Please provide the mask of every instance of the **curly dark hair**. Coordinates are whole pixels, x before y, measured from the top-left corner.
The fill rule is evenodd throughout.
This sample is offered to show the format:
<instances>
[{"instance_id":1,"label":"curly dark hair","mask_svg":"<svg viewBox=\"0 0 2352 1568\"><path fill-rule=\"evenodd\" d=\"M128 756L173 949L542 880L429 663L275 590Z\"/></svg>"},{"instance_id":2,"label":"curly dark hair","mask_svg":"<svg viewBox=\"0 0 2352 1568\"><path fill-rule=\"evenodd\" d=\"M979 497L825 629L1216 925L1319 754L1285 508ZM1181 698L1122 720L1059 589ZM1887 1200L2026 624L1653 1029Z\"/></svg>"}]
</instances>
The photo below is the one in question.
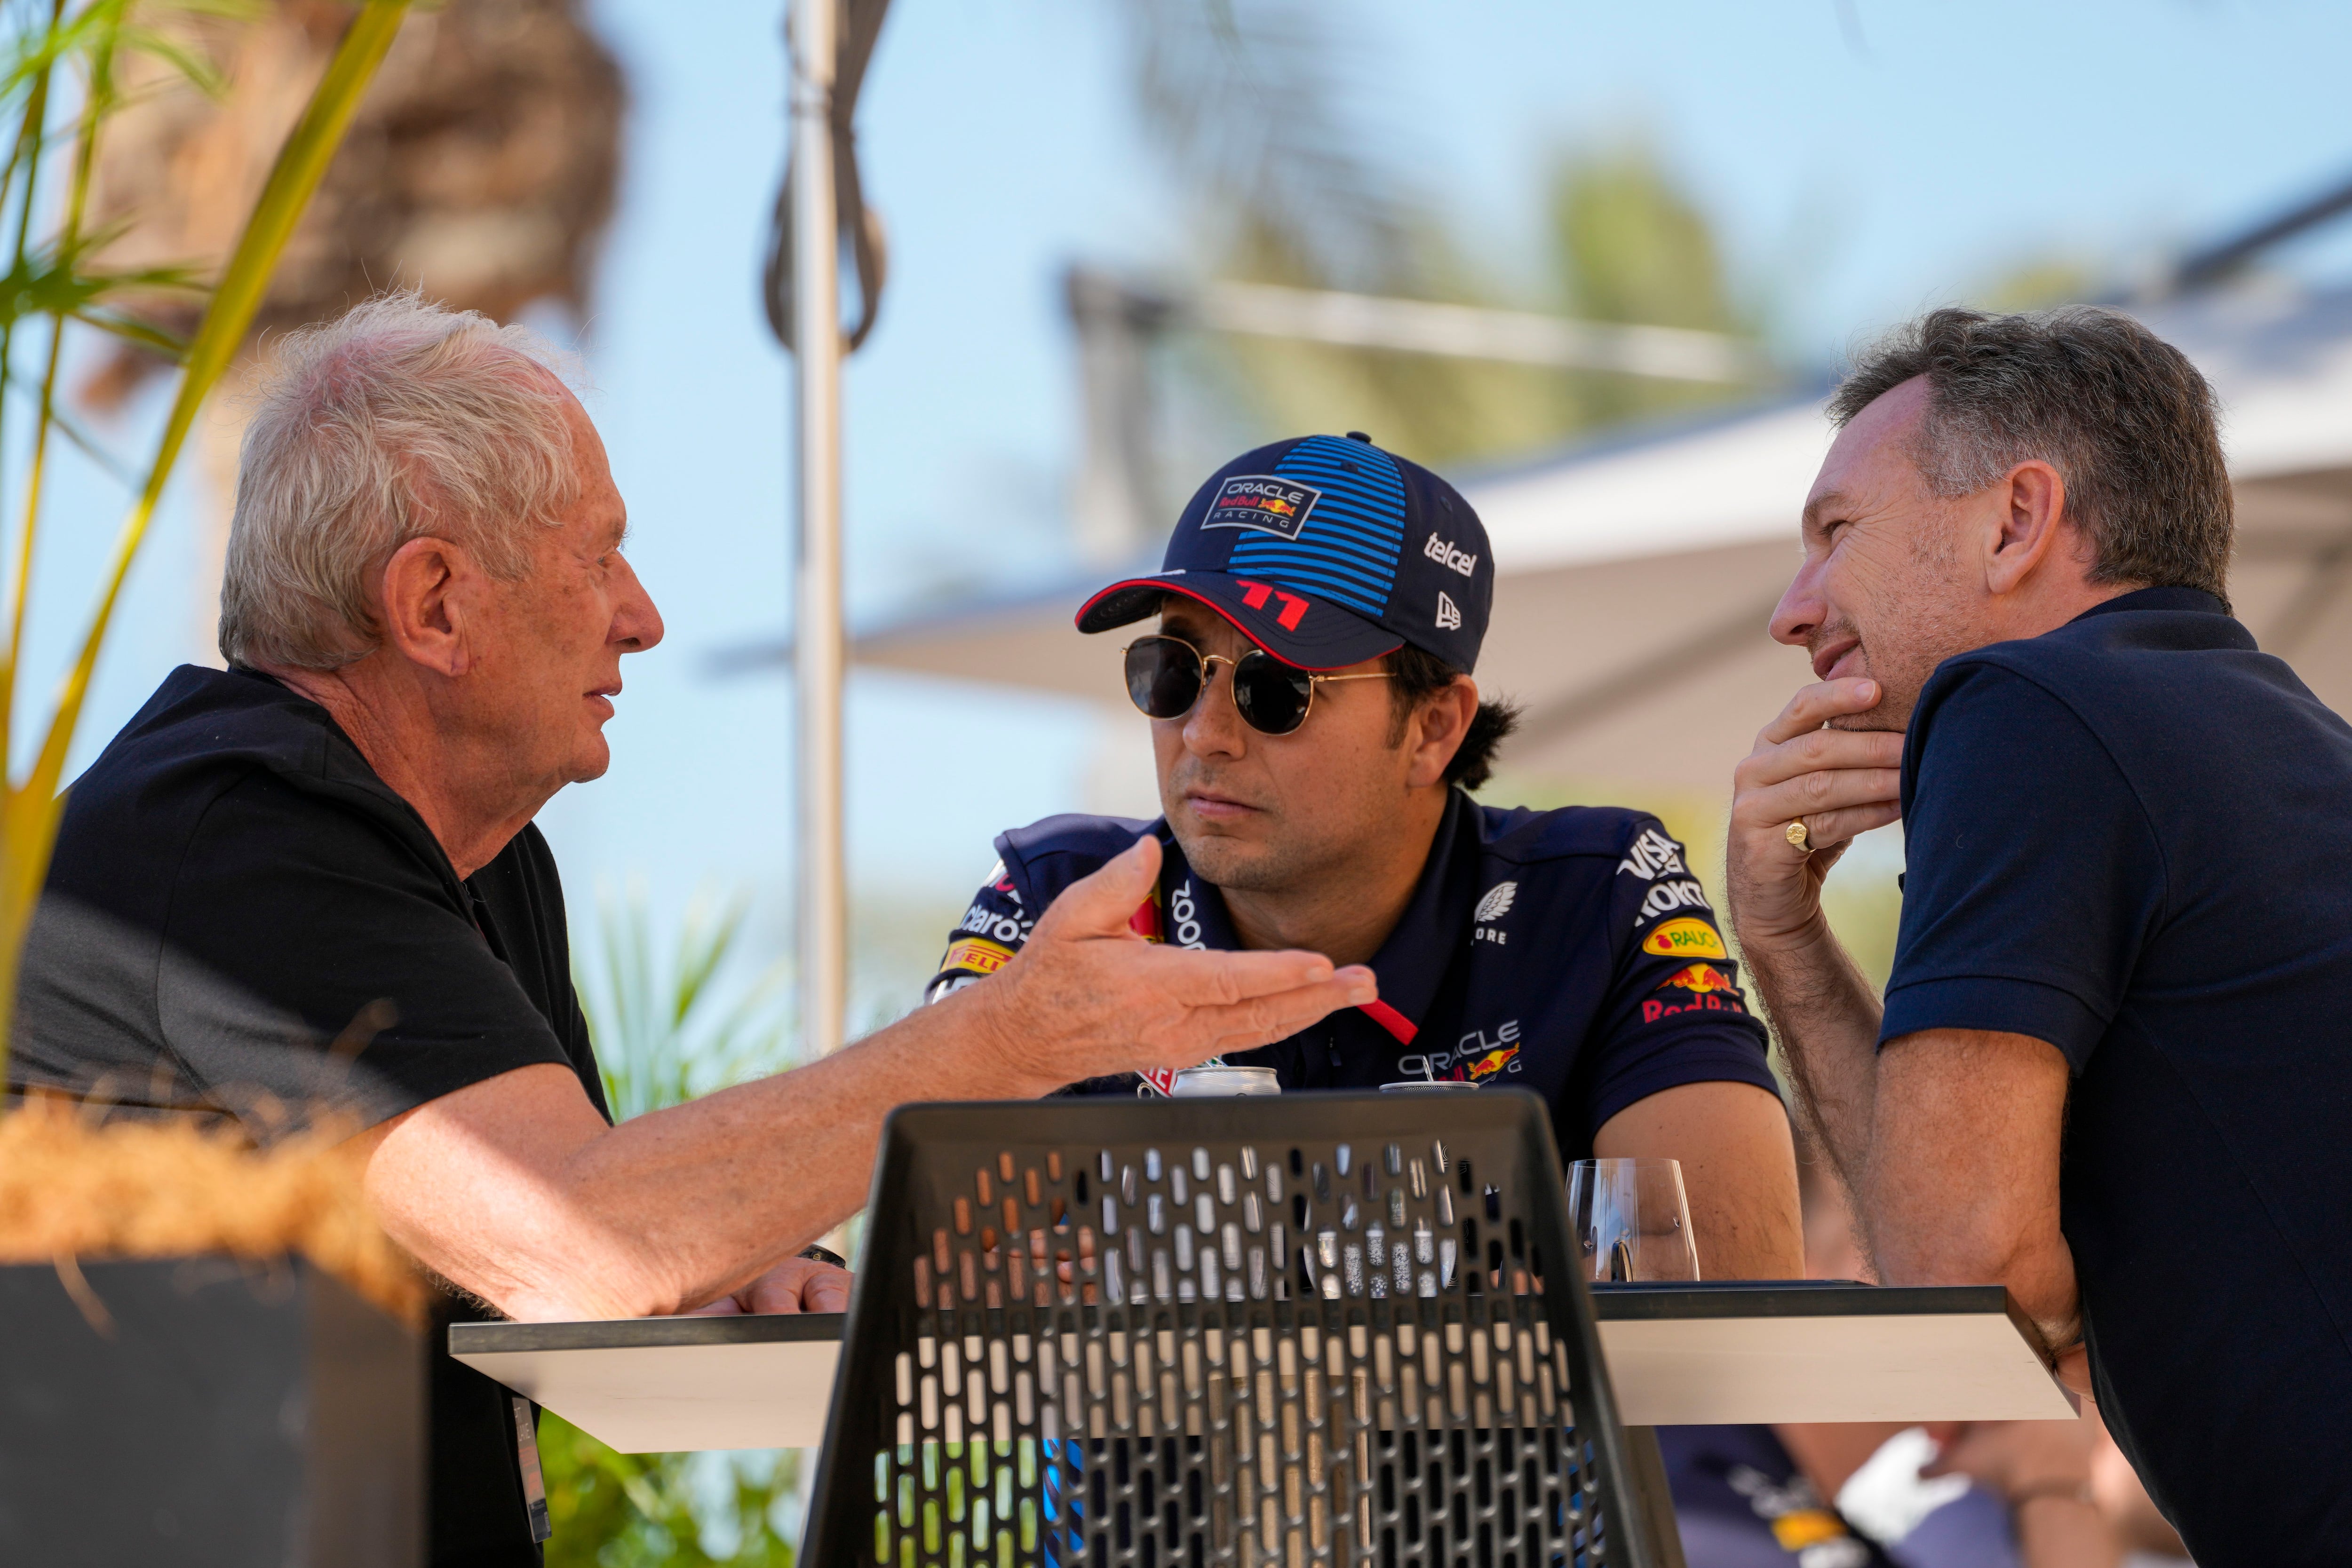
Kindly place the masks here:
<instances>
[{"instance_id":1,"label":"curly dark hair","mask_svg":"<svg viewBox=\"0 0 2352 1568\"><path fill-rule=\"evenodd\" d=\"M1503 699L1481 700L1459 747L1446 767L1445 782L1475 790L1490 779L1496 757L1504 740L1516 729L1522 713L1518 705ZM1391 687L1393 708L1391 745L1402 743L1410 717L1426 699L1451 685L1465 674L1433 653L1408 644L1386 656L1386 666L1394 675Z\"/></svg>"}]
</instances>

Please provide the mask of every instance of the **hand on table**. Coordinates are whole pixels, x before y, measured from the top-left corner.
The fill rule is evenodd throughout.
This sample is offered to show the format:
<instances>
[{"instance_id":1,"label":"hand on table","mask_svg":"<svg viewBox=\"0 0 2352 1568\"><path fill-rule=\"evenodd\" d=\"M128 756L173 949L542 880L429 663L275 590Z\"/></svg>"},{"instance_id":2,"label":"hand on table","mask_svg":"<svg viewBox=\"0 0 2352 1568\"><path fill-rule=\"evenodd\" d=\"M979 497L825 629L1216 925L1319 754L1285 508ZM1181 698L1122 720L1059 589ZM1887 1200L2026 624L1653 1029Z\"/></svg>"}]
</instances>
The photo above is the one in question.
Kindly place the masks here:
<instances>
[{"instance_id":1,"label":"hand on table","mask_svg":"<svg viewBox=\"0 0 2352 1568\"><path fill-rule=\"evenodd\" d=\"M947 999L943 1006L965 1005L982 1015L1000 1049L1045 1090L1094 1075L1194 1065L1216 1055L1256 1048L1288 1037L1340 1008L1375 1000L1378 986L1367 967L1335 967L1328 957L1309 952L1195 951L1148 941L1128 924L1155 886L1162 853L1156 839L1145 834L1130 849L1065 891L1040 917L1027 944L994 977Z\"/></svg>"},{"instance_id":2,"label":"hand on table","mask_svg":"<svg viewBox=\"0 0 2352 1568\"><path fill-rule=\"evenodd\" d=\"M794 1257L783 1260L739 1291L684 1314L696 1316L846 1312L852 1276L844 1269L811 1259Z\"/></svg>"},{"instance_id":3,"label":"hand on table","mask_svg":"<svg viewBox=\"0 0 2352 1568\"><path fill-rule=\"evenodd\" d=\"M1804 935L1819 921L1821 883L1855 836L1899 820L1901 731L1823 728L1832 719L1867 712L1879 702L1880 687L1869 679L1843 679L1806 685L1758 736L1751 753L1736 767L1727 857L1727 897L1741 943L1752 946ZM1792 821L1805 823L1810 847L1801 849L1789 841L1788 828Z\"/></svg>"}]
</instances>

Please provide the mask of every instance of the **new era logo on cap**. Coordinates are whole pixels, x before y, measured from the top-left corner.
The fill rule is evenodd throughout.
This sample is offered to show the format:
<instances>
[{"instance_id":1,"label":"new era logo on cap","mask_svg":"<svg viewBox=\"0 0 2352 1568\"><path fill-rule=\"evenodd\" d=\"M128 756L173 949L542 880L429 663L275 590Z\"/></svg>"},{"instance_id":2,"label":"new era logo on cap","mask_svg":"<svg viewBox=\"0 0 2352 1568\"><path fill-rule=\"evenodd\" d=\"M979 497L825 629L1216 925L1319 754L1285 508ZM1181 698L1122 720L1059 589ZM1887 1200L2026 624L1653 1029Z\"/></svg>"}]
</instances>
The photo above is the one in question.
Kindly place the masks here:
<instances>
[{"instance_id":1,"label":"new era logo on cap","mask_svg":"<svg viewBox=\"0 0 2352 1568\"><path fill-rule=\"evenodd\" d=\"M1273 655L1301 668L1328 671L1362 663L1410 643L1465 672L1474 669L1491 605L1494 575L1484 529L1470 506L1441 477L1350 433L1348 437L1309 436L1257 448L1227 465L1200 487L1179 521L1160 571L1116 581L1087 602L1077 616L1082 632L1102 632L1150 616L1171 594L1205 603Z\"/></svg>"}]
</instances>

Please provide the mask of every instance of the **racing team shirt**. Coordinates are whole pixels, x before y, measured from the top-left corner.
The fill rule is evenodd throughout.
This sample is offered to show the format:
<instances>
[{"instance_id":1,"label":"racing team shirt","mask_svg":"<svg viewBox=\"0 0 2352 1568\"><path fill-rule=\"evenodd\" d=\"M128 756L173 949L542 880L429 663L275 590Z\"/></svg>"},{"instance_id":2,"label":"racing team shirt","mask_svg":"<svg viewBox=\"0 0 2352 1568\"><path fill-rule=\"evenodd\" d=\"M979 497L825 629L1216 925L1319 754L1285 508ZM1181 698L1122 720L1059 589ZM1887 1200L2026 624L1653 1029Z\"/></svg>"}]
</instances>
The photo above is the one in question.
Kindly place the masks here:
<instances>
[{"instance_id":1,"label":"racing team shirt","mask_svg":"<svg viewBox=\"0 0 2352 1568\"><path fill-rule=\"evenodd\" d=\"M1545 811L1483 806L1454 790L1417 885L1399 923L1372 961L1381 999L1338 1012L1276 1045L1223 1058L1231 1064L1275 1066L1285 1091L1367 1088L1418 1077L1527 1087L1547 1100L1563 1158L1588 1157L1598 1128L1637 1100L1685 1083L1730 1080L1779 1092L1766 1064L1764 1027L1748 1012L1704 891L1655 818L1630 810L1580 806ZM926 998L933 1001L1002 969L1057 894L1150 831L1165 853L1158 888L1133 923L1146 937L1202 950L1240 947L1218 889L1192 872L1166 821L1066 814L998 837L999 862L955 932ZM1072 1093L1166 1092L1171 1074L1097 1077L1069 1087Z\"/></svg>"}]
</instances>

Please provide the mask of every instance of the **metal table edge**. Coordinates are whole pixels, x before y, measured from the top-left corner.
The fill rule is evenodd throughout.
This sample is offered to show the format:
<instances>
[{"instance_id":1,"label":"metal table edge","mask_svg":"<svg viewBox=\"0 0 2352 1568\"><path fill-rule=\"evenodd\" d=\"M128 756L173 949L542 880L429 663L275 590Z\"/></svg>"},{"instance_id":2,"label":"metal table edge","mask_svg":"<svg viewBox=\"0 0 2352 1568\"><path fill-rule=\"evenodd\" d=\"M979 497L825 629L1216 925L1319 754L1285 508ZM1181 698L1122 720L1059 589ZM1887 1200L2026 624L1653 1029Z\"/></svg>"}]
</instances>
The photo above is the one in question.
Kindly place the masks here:
<instances>
[{"instance_id":1,"label":"metal table edge","mask_svg":"<svg viewBox=\"0 0 2352 1568\"><path fill-rule=\"evenodd\" d=\"M2003 1285L1881 1287L1862 1284L1802 1281L1727 1281L1698 1284L1609 1284L1591 1288L1597 1322L1721 1320L1725 1319L1945 1315L2005 1315L2022 1322Z\"/></svg>"},{"instance_id":2,"label":"metal table edge","mask_svg":"<svg viewBox=\"0 0 2352 1568\"><path fill-rule=\"evenodd\" d=\"M807 1342L837 1342L842 1336L845 1313L803 1313L714 1317L691 1317L552 1322L458 1322L448 1326L448 1350L454 1355Z\"/></svg>"},{"instance_id":3,"label":"metal table edge","mask_svg":"<svg viewBox=\"0 0 2352 1568\"><path fill-rule=\"evenodd\" d=\"M1622 1284L1594 1286L1591 1292L1597 1322L1718 1320L1748 1318L2005 1314L2023 1327L2026 1322L2000 1285L1891 1287L1805 1281L1726 1281L1697 1284ZM460 1322L449 1326L448 1348L452 1355L830 1341L842 1337L845 1313L754 1315L555 1322Z\"/></svg>"}]
</instances>

